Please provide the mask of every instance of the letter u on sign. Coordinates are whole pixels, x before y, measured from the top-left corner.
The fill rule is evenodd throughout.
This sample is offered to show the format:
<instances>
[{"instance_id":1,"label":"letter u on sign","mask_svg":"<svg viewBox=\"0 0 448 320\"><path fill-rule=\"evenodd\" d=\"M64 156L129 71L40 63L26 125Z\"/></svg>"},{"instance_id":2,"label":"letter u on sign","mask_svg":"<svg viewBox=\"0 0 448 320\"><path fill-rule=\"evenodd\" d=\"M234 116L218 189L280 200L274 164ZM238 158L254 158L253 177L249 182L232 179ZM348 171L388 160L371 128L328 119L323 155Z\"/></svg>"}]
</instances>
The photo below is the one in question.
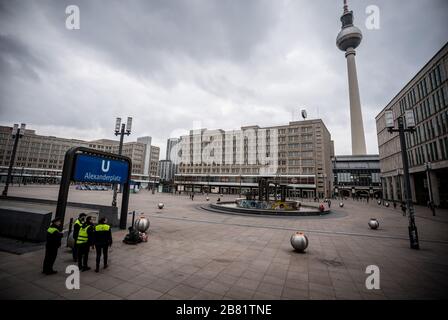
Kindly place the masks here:
<instances>
[{"instance_id":1,"label":"letter u on sign","mask_svg":"<svg viewBox=\"0 0 448 320\"><path fill-rule=\"evenodd\" d=\"M110 161L102 160L102 171L104 172L108 172L110 168Z\"/></svg>"}]
</instances>

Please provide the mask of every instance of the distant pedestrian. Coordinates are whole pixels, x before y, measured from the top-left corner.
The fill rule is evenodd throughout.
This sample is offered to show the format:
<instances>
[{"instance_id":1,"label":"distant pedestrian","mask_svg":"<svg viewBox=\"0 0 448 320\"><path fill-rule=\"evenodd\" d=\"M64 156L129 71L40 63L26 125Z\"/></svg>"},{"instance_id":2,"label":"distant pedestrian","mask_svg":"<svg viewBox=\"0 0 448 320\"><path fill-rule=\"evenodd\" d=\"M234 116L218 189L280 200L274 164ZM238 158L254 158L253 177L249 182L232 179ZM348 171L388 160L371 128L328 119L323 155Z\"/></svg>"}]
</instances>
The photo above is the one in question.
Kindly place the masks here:
<instances>
[{"instance_id":1,"label":"distant pedestrian","mask_svg":"<svg viewBox=\"0 0 448 320\"><path fill-rule=\"evenodd\" d=\"M63 236L62 229L62 220L59 218L55 218L51 223L51 224L47 230L47 238L46 245L45 256L43 264L43 273L47 275L51 275L57 273L53 268L53 266L57 256L58 249L61 245L61 240Z\"/></svg>"},{"instance_id":2,"label":"distant pedestrian","mask_svg":"<svg viewBox=\"0 0 448 320\"><path fill-rule=\"evenodd\" d=\"M435 213L435 206L433 201L429 201L428 206L429 207L431 211L433 216L437 215Z\"/></svg>"},{"instance_id":3,"label":"distant pedestrian","mask_svg":"<svg viewBox=\"0 0 448 320\"><path fill-rule=\"evenodd\" d=\"M78 219L74 222L73 231L73 236L74 242L72 250L72 254L74 262L77 262L77 256L78 252L77 251L77 247L76 243L80 228L84 222L86 217L86 214L84 213L80 213Z\"/></svg>"},{"instance_id":4,"label":"distant pedestrian","mask_svg":"<svg viewBox=\"0 0 448 320\"><path fill-rule=\"evenodd\" d=\"M331 201L329 198L327 202L328 204L329 209L331 206Z\"/></svg>"},{"instance_id":5,"label":"distant pedestrian","mask_svg":"<svg viewBox=\"0 0 448 320\"><path fill-rule=\"evenodd\" d=\"M402 202L401 205L401 209L403 213L403 216L407 215L406 214L406 206L404 202Z\"/></svg>"},{"instance_id":6,"label":"distant pedestrian","mask_svg":"<svg viewBox=\"0 0 448 320\"><path fill-rule=\"evenodd\" d=\"M95 272L99 272L99 268L101 259L101 255L103 254L103 261L104 269L108 268L108 248L112 246L112 239L111 228L107 223L107 219L103 217L99 221L98 225L95 226L94 239L94 243L96 250L96 267Z\"/></svg>"},{"instance_id":7,"label":"distant pedestrian","mask_svg":"<svg viewBox=\"0 0 448 320\"><path fill-rule=\"evenodd\" d=\"M194 198L194 192L191 196L191 199L193 202Z\"/></svg>"},{"instance_id":8,"label":"distant pedestrian","mask_svg":"<svg viewBox=\"0 0 448 320\"><path fill-rule=\"evenodd\" d=\"M395 210L397 206L396 201L393 201L393 206Z\"/></svg>"},{"instance_id":9,"label":"distant pedestrian","mask_svg":"<svg viewBox=\"0 0 448 320\"><path fill-rule=\"evenodd\" d=\"M80 271L87 271L91 269L88 266L88 260L90 247L93 246L93 235L94 229L91 221L91 217L89 216L80 228L76 243L78 247L78 266Z\"/></svg>"}]
</instances>

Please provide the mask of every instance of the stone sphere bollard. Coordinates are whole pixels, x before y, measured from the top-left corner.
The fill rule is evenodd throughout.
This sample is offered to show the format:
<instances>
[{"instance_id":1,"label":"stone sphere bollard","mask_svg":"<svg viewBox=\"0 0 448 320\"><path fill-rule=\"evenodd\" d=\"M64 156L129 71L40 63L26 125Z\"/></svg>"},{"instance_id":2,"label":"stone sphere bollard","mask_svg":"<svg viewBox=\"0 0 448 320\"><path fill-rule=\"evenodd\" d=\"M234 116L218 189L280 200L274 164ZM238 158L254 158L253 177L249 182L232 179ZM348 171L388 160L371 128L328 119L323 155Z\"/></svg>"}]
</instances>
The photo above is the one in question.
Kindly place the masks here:
<instances>
[{"instance_id":1,"label":"stone sphere bollard","mask_svg":"<svg viewBox=\"0 0 448 320\"><path fill-rule=\"evenodd\" d=\"M389 207L389 203L387 201L385 204L386 207Z\"/></svg>"},{"instance_id":2,"label":"stone sphere bollard","mask_svg":"<svg viewBox=\"0 0 448 320\"><path fill-rule=\"evenodd\" d=\"M206 201L209 201L209 197L206 197Z\"/></svg>"},{"instance_id":3,"label":"stone sphere bollard","mask_svg":"<svg viewBox=\"0 0 448 320\"><path fill-rule=\"evenodd\" d=\"M379 199L377 202L378 205L381 205L381 201Z\"/></svg>"},{"instance_id":4,"label":"stone sphere bollard","mask_svg":"<svg viewBox=\"0 0 448 320\"><path fill-rule=\"evenodd\" d=\"M379 225L379 223L377 219L376 218L372 218L370 219L368 224L370 228L374 230L378 229Z\"/></svg>"},{"instance_id":5,"label":"stone sphere bollard","mask_svg":"<svg viewBox=\"0 0 448 320\"><path fill-rule=\"evenodd\" d=\"M150 223L148 219L144 217L139 217L141 218L137 218L134 224L135 229L142 233L147 231L149 229Z\"/></svg>"},{"instance_id":6,"label":"stone sphere bollard","mask_svg":"<svg viewBox=\"0 0 448 320\"><path fill-rule=\"evenodd\" d=\"M306 235L300 232L297 232L293 234L290 239L291 244L294 249L299 252L304 252L306 248L307 248L309 243L308 239Z\"/></svg>"},{"instance_id":7,"label":"stone sphere bollard","mask_svg":"<svg viewBox=\"0 0 448 320\"><path fill-rule=\"evenodd\" d=\"M162 203L158 203L158 207L159 209L163 209L164 208L164 204Z\"/></svg>"},{"instance_id":8,"label":"stone sphere bollard","mask_svg":"<svg viewBox=\"0 0 448 320\"><path fill-rule=\"evenodd\" d=\"M342 202L340 202L339 205L339 207L342 207L340 208L344 207L344 203Z\"/></svg>"}]
</instances>

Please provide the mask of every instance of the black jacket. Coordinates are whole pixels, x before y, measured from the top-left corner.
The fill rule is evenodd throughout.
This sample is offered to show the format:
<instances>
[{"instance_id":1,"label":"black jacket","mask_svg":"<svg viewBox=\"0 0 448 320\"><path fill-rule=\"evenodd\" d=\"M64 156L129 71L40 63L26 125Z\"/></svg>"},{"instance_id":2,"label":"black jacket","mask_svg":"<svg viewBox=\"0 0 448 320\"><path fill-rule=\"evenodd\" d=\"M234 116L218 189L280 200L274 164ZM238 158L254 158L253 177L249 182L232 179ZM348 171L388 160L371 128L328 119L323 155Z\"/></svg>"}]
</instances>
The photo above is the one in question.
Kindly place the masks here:
<instances>
[{"instance_id":1,"label":"black jacket","mask_svg":"<svg viewBox=\"0 0 448 320\"><path fill-rule=\"evenodd\" d=\"M109 226L109 230L97 230L100 228L95 228L94 237L94 244L99 246L112 245L112 236L110 227ZM102 225L97 225L100 226L104 226L104 224Z\"/></svg>"},{"instance_id":2,"label":"black jacket","mask_svg":"<svg viewBox=\"0 0 448 320\"><path fill-rule=\"evenodd\" d=\"M47 231L47 238L46 247L53 248L59 248L61 245L61 240L63 236L62 230L62 226L58 227L56 225L52 224L51 223L50 227L58 229L59 230L52 233L51 233Z\"/></svg>"},{"instance_id":3,"label":"black jacket","mask_svg":"<svg viewBox=\"0 0 448 320\"><path fill-rule=\"evenodd\" d=\"M80 227L80 225L76 223L76 221L80 220L78 219L77 219L74 224L73 225L73 237L76 242L76 238L77 239Z\"/></svg>"}]
</instances>

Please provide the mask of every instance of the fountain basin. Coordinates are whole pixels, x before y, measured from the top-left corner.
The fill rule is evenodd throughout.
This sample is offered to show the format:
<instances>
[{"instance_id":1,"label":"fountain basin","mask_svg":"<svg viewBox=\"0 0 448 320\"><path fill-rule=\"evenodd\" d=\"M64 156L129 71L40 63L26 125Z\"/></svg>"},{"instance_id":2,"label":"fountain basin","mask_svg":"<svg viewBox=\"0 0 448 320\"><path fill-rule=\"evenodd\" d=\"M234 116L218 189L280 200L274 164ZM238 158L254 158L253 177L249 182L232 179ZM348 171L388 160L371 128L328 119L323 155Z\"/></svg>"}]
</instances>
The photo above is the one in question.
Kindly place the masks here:
<instances>
[{"instance_id":1,"label":"fountain basin","mask_svg":"<svg viewBox=\"0 0 448 320\"><path fill-rule=\"evenodd\" d=\"M269 207L270 204L262 205L260 204L258 208L254 207L243 207L237 203L239 199L236 201L232 201L222 202L214 204L208 204L209 208L220 211L224 213L227 212L249 214L259 215L290 216L319 216L328 214L330 211L328 208L321 212L319 209L319 204L316 204L316 206L308 205L303 205L303 204L299 206L297 201L287 201L290 202L295 202L295 209L285 209L285 205L282 209L278 204L276 207ZM274 202L273 200L268 202ZM255 201L253 200L247 200L250 201ZM264 206L267 208L262 208Z\"/></svg>"}]
</instances>

